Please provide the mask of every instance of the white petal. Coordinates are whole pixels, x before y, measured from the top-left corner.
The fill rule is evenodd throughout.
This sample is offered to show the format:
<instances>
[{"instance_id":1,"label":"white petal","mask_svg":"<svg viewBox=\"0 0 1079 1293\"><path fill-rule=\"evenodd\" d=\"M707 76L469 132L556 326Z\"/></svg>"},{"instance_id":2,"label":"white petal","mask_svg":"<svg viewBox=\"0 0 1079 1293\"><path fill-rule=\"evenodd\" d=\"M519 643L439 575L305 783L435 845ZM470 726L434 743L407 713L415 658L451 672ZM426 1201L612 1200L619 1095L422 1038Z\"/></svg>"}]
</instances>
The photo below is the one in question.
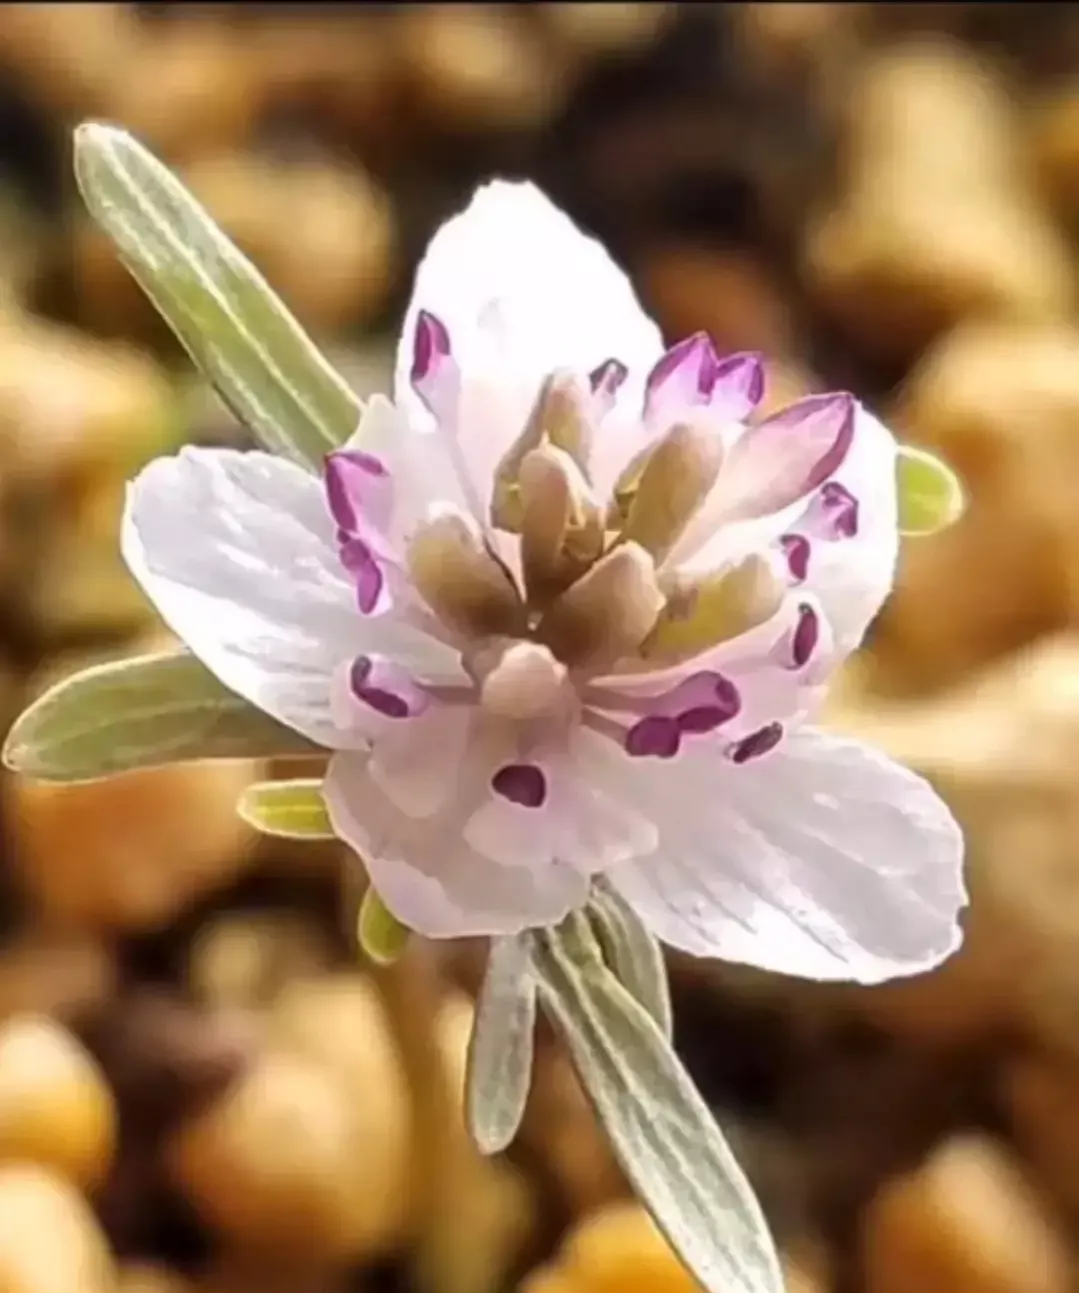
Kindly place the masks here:
<instances>
[{"instance_id":1,"label":"white petal","mask_svg":"<svg viewBox=\"0 0 1079 1293\"><path fill-rule=\"evenodd\" d=\"M633 395L628 380L619 396L640 406L644 378L663 350L659 330L645 315L628 280L597 241L585 235L532 184L497 181L478 189L467 210L445 223L432 240L418 271L397 354L395 400L421 425L430 424L430 416L411 390L410 379L417 318L421 309L435 316L447 329L454 357L467 384L478 381L509 390L515 399L501 433L507 442L519 433L545 375L562 366L588 373L610 358L620 359L638 379Z\"/></svg>"},{"instance_id":2,"label":"white petal","mask_svg":"<svg viewBox=\"0 0 1079 1293\"><path fill-rule=\"evenodd\" d=\"M334 525L325 502L321 481L286 460L262 453L186 448L176 457L157 459L129 486L122 528L122 551L128 566L167 624L227 687L316 742L332 748L356 743L360 738L334 722L331 681L336 668L362 651L381 651L412 667L441 667L445 649L387 618L363 618L357 610L355 593L338 560Z\"/></svg>"},{"instance_id":3,"label":"white petal","mask_svg":"<svg viewBox=\"0 0 1079 1293\"><path fill-rule=\"evenodd\" d=\"M389 537L401 552L417 525L437 506L448 505L462 512L470 510L446 438L431 433L430 427L410 421L403 409L399 409L383 396L375 395L367 401L359 427L345 448L362 450L379 458L393 478L394 508Z\"/></svg>"},{"instance_id":4,"label":"white petal","mask_svg":"<svg viewBox=\"0 0 1079 1293\"><path fill-rule=\"evenodd\" d=\"M813 543L806 585L818 597L834 633L838 653L844 655L857 648L892 587L899 545L896 464L896 443L889 429L859 404L853 440L845 462L833 479L846 488L858 502L858 531L854 537Z\"/></svg>"},{"instance_id":5,"label":"white petal","mask_svg":"<svg viewBox=\"0 0 1079 1293\"><path fill-rule=\"evenodd\" d=\"M808 978L872 983L925 971L943 961L962 941L957 917L967 901L962 874L962 836L948 809L925 781L866 746L811 730L801 730L769 756L738 766L724 765L716 753L697 748L669 764L637 772L631 791L656 817L661 839L654 855L611 870L610 878L660 939L687 951Z\"/></svg>"},{"instance_id":6,"label":"white petal","mask_svg":"<svg viewBox=\"0 0 1079 1293\"><path fill-rule=\"evenodd\" d=\"M442 817L415 819L402 814L375 785L366 770L367 756L356 752L342 752L332 760L323 791L335 832L359 854L379 895L397 918L419 933L433 938L500 935L558 921L587 899L589 879L581 872L556 864L536 870L498 865L467 846Z\"/></svg>"}]
</instances>

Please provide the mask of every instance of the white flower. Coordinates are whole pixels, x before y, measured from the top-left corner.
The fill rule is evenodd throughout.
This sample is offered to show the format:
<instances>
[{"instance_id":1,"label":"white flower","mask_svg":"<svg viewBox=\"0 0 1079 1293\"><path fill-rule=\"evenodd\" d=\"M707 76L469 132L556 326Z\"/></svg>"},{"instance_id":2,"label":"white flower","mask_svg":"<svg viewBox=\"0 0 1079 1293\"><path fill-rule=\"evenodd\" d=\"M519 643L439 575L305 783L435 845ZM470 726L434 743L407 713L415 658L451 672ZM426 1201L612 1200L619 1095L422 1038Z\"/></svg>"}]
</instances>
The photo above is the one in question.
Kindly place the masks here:
<instances>
[{"instance_id":1,"label":"white flower","mask_svg":"<svg viewBox=\"0 0 1079 1293\"><path fill-rule=\"evenodd\" d=\"M166 621L227 687L333 752L325 790L334 829L363 857L382 900L405 924L432 937L499 934L554 922L586 901L592 876L603 871L656 935L677 948L809 977L874 981L931 968L957 947L964 896L959 829L929 785L872 750L805 725L833 668L856 646L890 588L897 551L895 444L887 429L846 394L810 398L766 420L752 417L764 387L760 360L748 354L719 359L704 336L663 351L658 331L609 257L528 184L491 183L436 236L419 271L399 350L393 402L374 397L352 442L327 460L324 480L268 454L192 448L150 465L130 488L123 530L124 557Z\"/></svg>"}]
</instances>

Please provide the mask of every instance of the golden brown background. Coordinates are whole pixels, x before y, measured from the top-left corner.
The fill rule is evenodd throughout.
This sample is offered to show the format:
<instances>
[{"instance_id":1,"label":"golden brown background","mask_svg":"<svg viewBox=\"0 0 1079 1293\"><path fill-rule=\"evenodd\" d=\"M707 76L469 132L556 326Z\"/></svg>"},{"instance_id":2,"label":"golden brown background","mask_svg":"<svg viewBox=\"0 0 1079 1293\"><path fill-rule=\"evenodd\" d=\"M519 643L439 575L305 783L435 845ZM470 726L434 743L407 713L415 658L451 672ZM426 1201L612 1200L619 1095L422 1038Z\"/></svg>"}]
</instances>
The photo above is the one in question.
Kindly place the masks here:
<instances>
[{"instance_id":1,"label":"golden brown background","mask_svg":"<svg viewBox=\"0 0 1079 1293\"><path fill-rule=\"evenodd\" d=\"M972 902L966 948L938 974L877 989L822 988L705 963L674 963L678 1048L744 1158L782 1245L792 1293L1070 1293L1079 1286L1079 69L1079 6L1026 4L0 5L0 703L7 721L46 682L92 659L164 640L117 558L116 527L124 478L178 441L243 442L80 208L70 176L70 127L89 116L124 124L174 165L363 392L381 386L416 258L438 223L490 174L528 175L614 251L671 339L704 327L723 349L762 348L774 358L773 398L844 386L962 471L972 505L953 531L906 545L899 588L835 700L833 722L877 740L934 779L968 829ZM486 1163L470 1149L460 1124L462 1068L480 949L418 946L392 971L362 972L351 942L356 888L336 849L258 843L233 813L238 790L267 769L219 764L160 770L70 789L3 779L0 980L0 1293L674 1293L692 1286L625 1194L563 1055L544 1032L527 1124L508 1156Z\"/></svg>"}]
</instances>

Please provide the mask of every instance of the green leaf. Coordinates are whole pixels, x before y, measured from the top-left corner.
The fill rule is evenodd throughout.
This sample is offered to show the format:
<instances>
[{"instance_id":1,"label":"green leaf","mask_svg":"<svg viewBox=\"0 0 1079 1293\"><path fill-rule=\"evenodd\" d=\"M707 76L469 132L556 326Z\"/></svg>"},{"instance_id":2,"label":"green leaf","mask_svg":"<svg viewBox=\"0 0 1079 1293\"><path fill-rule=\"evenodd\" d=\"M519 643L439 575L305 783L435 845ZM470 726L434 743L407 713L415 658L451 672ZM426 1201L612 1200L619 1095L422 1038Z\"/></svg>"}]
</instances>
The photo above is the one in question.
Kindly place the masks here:
<instances>
[{"instance_id":1,"label":"green leaf","mask_svg":"<svg viewBox=\"0 0 1079 1293\"><path fill-rule=\"evenodd\" d=\"M403 952L411 936L411 931L391 913L373 887L369 885L361 902L357 930L360 947L367 957L379 965L389 965L396 961Z\"/></svg>"},{"instance_id":2,"label":"green leaf","mask_svg":"<svg viewBox=\"0 0 1079 1293\"><path fill-rule=\"evenodd\" d=\"M362 406L251 263L225 235L177 177L123 129L88 122L75 131L75 172L80 191L93 217L116 242L121 259L229 407L266 448L319 471L325 454L341 445L356 429Z\"/></svg>"},{"instance_id":3,"label":"green leaf","mask_svg":"<svg viewBox=\"0 0 1079 1293\"><path fill-rule=\"evenodd\" d=\"M946 528L960 517L965 507L965 495L959 478L944 462L927 451L908 445L901 445L897 459L899 520L900 533L909 536L924 536Z\"/></svg>"},{"instance_id":4,"label":"green leaf","mask_svg":"<svg viewBox=\"0 0 1079 1293\"><path fill-rule=\"evenodd\" d=\"M529 933L492 939L483 985L479 994L469 1048L466 1087L466 1117L471 1136L482 1154L495 1154L509 1147L520 1126L531 1085L537 1005L536 981L531 962L531 942Z\"/></svg>"},{"instance_id":5,"label":"green leaf","mask_svg":"<svg viewBox=\"0 0 1079 1293\"><path fill-rule=\"evenodd\" d=\"M94 780L135 769L203 759L262 758L288 754L317 754L318 748L229 691L189 652L179 651L135 657L90 668L60 682L38 699L16 720L3 746L3 761L9 769L43 780L69 782Z\"/></svg>"},{"instance_id":6,"label":"green leaf","mask_svg":"<svg viewBox=\"0 0 1079 1293\"><path fill-rule=\"evenodd\" d=\"M648 1013L666 1038L671 1038L673 1025L669 985L663 953L658 943L633 910L602 877L595 882L587 913L607 965L630 994Z\"/></svg>"},{"instance_id":7,"label":"green leaf","mask_svg":"<svg viewBox=\"0 0 1079 1293\"><path fill-rule=\"evenodd\" d=\"M334 837L323 797L321 779L298 779L259 783L246 788L237 805L240 816L262 834L291 839L329 839Z\"/></svg>"},{"instance_id":8,"label":"green leaf","mask_svg":"<svg viewBox=\"0 0 1079 1293\"><path fill-rule=\"evenodd\" d=\"M534 954L541 1003L564 1039L583 1084L628 1179L676 1254L708 1293L783 1293L784 1283L775 1246L754 1193L702 1099L650 1015L631 996L606 966L585 918L575 914L558 929L537 933Z\"/></svg>"}]
</instances>

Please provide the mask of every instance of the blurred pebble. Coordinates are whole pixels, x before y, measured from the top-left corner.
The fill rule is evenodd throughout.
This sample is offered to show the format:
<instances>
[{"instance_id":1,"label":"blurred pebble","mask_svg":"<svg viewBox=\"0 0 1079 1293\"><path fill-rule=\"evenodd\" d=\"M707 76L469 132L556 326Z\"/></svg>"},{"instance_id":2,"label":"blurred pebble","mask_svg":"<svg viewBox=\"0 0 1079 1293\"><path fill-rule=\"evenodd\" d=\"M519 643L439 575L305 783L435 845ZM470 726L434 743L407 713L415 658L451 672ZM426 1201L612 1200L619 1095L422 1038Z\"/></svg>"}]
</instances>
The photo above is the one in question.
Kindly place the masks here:
<instances>
[{"instance_id":1,"label":"blurred pebble","mask_svg":"<svg viewBox=\"0 0 1079 1293\"><path fill-rule=\"evenodd\" d=\"M75 1186L48 1169L28 1162L0 1165L0 1287L7 1293L113 1293L115 1276L111 1256L91 1209Z\"/></svg>"},{"instance_id":2,"label":"blurred pebble","mask_svg":"<svg viewBox=\"0 0 1079 1293\"><path fill-rule=\"evenodd\" d=\"M938 1149L920 1169L885 1186L867 1208L862 1232L865 1284L868 1293L988 1293L1061 1293L1071 1287L1071 1266L1066 1242L1046 1213L1005 1148L987 1138L971 1135L952 1139Z\"/></svg>"},{"instance_id":3,"label":"blurred pebble","mask_svg":"<svg viewBox=\"0 0 1079 1293\"><path fill-rule=\"evenodd\" d=\"M24 1159L56 1170L83 1187L98 1183L108 1169L115 1148L117 1115L112 1095L98 1066L74 1036L58 1024L42 1016L17 1015L0 1025L0 1161Z\"/></svg>"}]
</instances>

